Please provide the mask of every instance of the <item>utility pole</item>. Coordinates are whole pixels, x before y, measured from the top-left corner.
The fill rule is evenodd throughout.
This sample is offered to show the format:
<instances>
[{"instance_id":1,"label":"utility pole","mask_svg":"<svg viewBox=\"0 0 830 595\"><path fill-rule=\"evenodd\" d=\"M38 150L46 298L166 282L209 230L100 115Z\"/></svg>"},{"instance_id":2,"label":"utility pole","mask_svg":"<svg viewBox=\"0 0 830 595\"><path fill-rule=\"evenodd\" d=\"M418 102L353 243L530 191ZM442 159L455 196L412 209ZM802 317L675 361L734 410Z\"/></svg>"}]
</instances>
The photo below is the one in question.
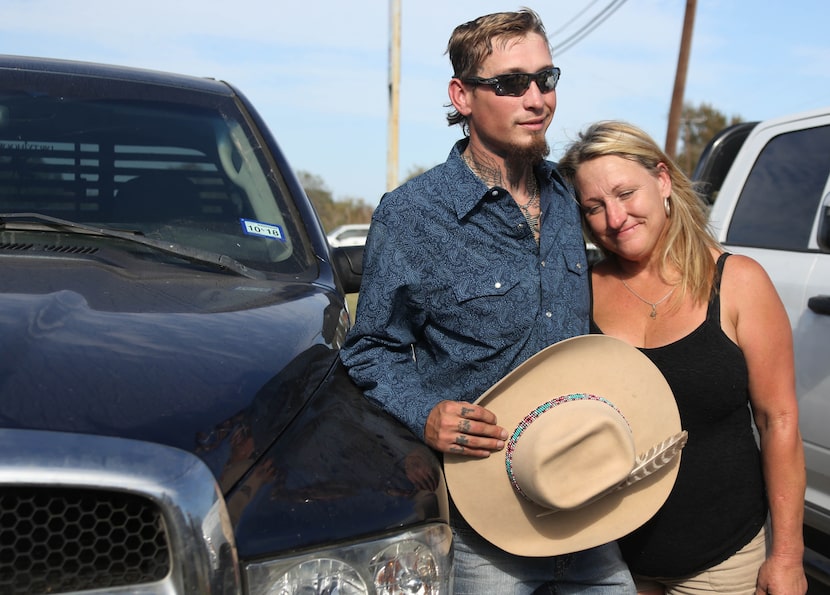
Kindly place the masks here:
<instances>
[{"instance_id":1,"label":"utility pole","mask_svg":"<svg viewBox=\"0 0 830 595\"><path fill-rule=\"evenodd\" d=\"M696 7L696 0L687 0L681 43L671 104L669 115L665 148L666 153L671 159L675 159L679 127L682 114L686 80Z\"/></svg>"},{"instance_id":2,"label":"utility pole","mask_svg":"<svg viewBox=\"0 0 830 595\"><path fill-rule=\"evenodd\" d=\"M388 126L387 173L387 191L394 189L398 184L398 144L400 77L400 57L401 7L400 0L390 0L390 35L389 58L389 103Z\"/></svg>"}]
</instances>

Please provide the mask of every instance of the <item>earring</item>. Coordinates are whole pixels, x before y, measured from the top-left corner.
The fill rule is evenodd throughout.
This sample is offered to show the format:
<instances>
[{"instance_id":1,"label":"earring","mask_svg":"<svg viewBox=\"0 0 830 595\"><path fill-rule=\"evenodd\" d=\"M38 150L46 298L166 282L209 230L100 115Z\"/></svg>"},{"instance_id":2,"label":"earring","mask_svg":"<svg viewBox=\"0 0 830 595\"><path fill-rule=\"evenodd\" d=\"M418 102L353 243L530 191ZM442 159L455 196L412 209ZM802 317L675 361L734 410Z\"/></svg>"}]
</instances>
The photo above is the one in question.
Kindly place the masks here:
<instances>
[{"instance_id":1,"label":"earring","mask_svg":"<svg viewBox=\"0 0 830 595\"><path fill-rule=\"evenodd\" d=\"M671 205L669 199L669 197L665 197L664 200L664 207L667 219L670 215L671 209Z\"/></svg>"}]
</instances>

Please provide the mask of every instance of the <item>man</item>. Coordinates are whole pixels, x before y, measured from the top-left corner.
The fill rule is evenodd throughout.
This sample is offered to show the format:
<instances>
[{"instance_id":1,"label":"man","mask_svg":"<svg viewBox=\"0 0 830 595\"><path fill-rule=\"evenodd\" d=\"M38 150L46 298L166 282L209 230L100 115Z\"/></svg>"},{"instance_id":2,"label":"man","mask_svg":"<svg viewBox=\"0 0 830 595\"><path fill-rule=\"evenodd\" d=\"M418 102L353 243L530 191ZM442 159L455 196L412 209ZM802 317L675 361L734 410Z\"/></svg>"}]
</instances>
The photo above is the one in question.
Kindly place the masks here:
<instances>
[{"instance_id":1,"label":"man","mask_svg":"<svg viewBox=\"0 0 830 595\"><path fill-rule=\"evenodd\" d=\"M560 340L588 332L589 291L587 281L587 261L577 205L551 162L544 160L550 151L544 136L554 115L559 68L554 67L544 25L532 10L486 15L455 28L447 49L455 73L448 86L452 109L447 122L461 125L466 137L455 145L446 161L384 196L374 214L364 257L364 274L355 325L348 336L341 358L368 397L393 414L436 451L482 457L503 449L509 434L491 412L471 402L531 355ZM455 593L531 593L540 588L557 592L634 593L631 578L614 544L560 557L528 558L508 554L477 535L454 509Z\"/></svg>"}]
</instances>

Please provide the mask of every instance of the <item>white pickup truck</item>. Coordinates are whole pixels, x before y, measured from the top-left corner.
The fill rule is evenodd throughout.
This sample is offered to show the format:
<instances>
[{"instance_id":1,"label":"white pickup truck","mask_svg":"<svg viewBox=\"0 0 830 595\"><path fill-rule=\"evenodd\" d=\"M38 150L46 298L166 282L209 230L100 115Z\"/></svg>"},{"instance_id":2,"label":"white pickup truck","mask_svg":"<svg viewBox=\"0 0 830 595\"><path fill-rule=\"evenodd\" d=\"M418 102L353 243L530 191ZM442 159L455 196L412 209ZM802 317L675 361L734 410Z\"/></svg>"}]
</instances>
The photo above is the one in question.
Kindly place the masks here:
<instances>
[{"instance_id":1,"label":"white pickup truck","mask_svg":"<svg viewBox=\"0 0 830 595\"><path fill-rule=\"evenodd\" d=\"M830 577L830 562L827 558L830 529L830 112L829 108L758 122L745 123L728 128L711 141L702 155L693 177L698 181L712 204L710 220L718 238L728 251L749 255L762 264L772 279L786 307L794 337L797 391L800 410L800 421L806 454L807 484L805 514L806 568L814 576Z\"/></svg>"}]
</instances>

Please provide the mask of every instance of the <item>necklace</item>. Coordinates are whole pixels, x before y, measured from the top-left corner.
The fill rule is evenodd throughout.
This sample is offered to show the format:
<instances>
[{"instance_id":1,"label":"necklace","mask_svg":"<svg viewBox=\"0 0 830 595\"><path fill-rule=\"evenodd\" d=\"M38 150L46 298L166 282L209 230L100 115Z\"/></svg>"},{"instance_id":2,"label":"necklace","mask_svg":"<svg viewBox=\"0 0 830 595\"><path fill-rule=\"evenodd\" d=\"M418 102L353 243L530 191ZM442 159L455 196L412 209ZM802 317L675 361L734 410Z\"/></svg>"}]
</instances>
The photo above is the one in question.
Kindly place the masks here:
<instances>
[{"instance_id":1,"label":"necklace","mask_svg":"<svg viewBox=\"0 0 830 595\"><path fill-rule=\"evenodd\" d=\"M538 244L540 232L541 209L536 216L530 214L529 210L534 207L538 206L540 198L537 185L534 182L531 198L524 204L522 204L517 201L516 202L535 237Z\"/></svg>"},{"instance_id":2,"label":"necklace","mask_svg":"<svg viewBox=\"0 0 830 595\"><path fill-rule=\"evenodd\" d=\"M674 291L675 287L671 288L666 295L665 295L657 301L652 303L641 296L636 292L627 284L625 280L621 279L622 282L625 288L640 300L651 307L650 318L655 319L657 315L657 306L666 300Z\"/></svg>"},{"instance_id":3,"label":"necklace","mask_svg":"<svg viewBox=\"0 0 830 595\"><path fill-rule=\"evenodd\" d=\"M515 201L533 234L534 238L538 245L540 236L541 209L537 215L532 215L529 210L540 205L540 196L538 184L532 172L528 183L528 188L530 195L529 200L524 204ZM488 177L484 175L472 155L466 151L461 154L462 158L472 172L487 184L490 184Z\"/></svg>"}]
</instances>

